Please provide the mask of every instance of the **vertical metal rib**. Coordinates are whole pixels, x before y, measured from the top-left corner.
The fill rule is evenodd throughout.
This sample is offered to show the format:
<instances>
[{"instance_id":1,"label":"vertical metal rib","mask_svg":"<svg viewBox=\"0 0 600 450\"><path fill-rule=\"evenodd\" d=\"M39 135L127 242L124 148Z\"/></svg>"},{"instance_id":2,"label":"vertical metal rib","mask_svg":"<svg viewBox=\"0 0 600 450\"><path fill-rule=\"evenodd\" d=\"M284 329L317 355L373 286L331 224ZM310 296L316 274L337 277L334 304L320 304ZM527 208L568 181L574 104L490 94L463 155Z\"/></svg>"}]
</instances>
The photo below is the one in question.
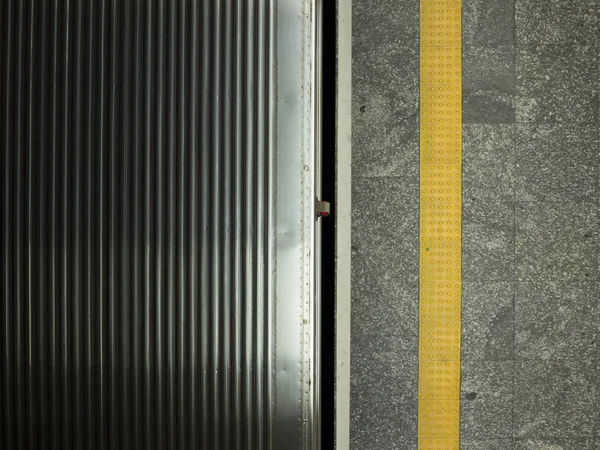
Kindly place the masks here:
<instances>
[{"instance_id":1,"label":"vertical metal rib","mask_svg":"<svg viewBox=\"0 0 600 450\"><path fill-rule=\"evenodd\" d=\"M242 360L244 340L242 336L243 298L242 269L242 258L244 250L242 239L243 223L243 152L244 148L243 121L243 78L239 75L243 74L244 40L243 30L244 6L244 0L236 0L234 12L235 17L234 34L235 40L234 63L233 70L235 82L233 94L235 115L233 119L234 154L233 181L233 216L234 224L233 235L237 237L234 241L233 256L232 299L233 303L232 310L234 320L232 332L234 351L234 359L232 363L234 372L233 385L232 419L235 429L233 436L232 448L236 450L242 450L244 443L242 439L243 421L243 395L242 391L243 381Z\"/></svg>"},{"instance_id":2,"label":"vertical metal rib","mask_svg":"<svg viewBox=\"0 0 600 450\"><path fill-rule=\"evenodd\" d=\"M25 289L26 305L25 303L26 312L24 318L27 325L27 331L25 337L27 359L26 364L26 377L27 383L25 388L27 401L26 410L26 415L29 419L26 428L26 448L31 449L34 444L34 426L37 410L34 406L34 401L37 397L36 386L34 379L34 356L33 352L34 338L33 304L34 300L34 295L39 298L33 291L34 287L32 270L34 265L32 257L34 251L32 247L34 243L33 226L34 219L33 215L34 209L34 179L33 175L34 157L34 126L33 121L34 113L33 109L34 93L34 47L34 32L35 28L34 19L35 8L30 5L27 14L27 51L28 55L27 68L27 143L27 150L26 173L27 182L26 239L27 246L25 262L27 276Z\"/></svg>"},{"instance_id":3,"label":"vertical metal rib","mask_svg":"<svg viewBox=\"0 0 600 450\"><path fill-rule=\"evenodd\" d=\"M246 33L246 48L244 78L245 82L244 100L245 128L245 144L244 148L245 170L245 192L244 207L245 211L244 241L246 245L244 271L244 303L245 307L244 316L244 339L245 345L243 371L244 383L246 387L244 394L244 410L245 426L248 431L248 440L250 449L256 449L256 443L257 433L255 427L259 423L254 406L257 393L249 387L255 386L255 372L253 368L255 361L253 348L255 340L254 333L255 326L254 322L255 274L255 245L253 241L255 234L254 218L255 204L254 200L255 174L254 144L255 140L255 116L254 112L255 92L254 60L255 56L255 0L249 0L247 4Z\"/></svg>"},{"instance_id":4,"label":"vertical metal rib","mask_svg":"<svg viewBox=\"0 0 600 450\"><path fill-rule=\"evenodd\" d=\"M135 1L133 8L133 28L134 40L132 47L134 56L132 77L134 85L132 86L133 102L132 120L133 137L132 148L133 152L132 183L132 207L133 213L131 238L133 243L132 267L132 289L131 293L132 303L131 319L129 324L131 337L131 362L132 368L129 376L132 384L132 422L131 426L132 442L131 449L138 449L143 448L143 435L141 411L141 390L143 386L142 363L143 352L141 343L142 331L142 288L141 273L143 268L142 253L145 246L141 224L143 217L143 206L141 190L142 172L145 168L142 155L142 137L144 130L141 119L142 114L141 95L143 82L142 73L142 30L143 14L141 1Z\"/></svg>"},{"instance_id":5,"label":"vertical metal rib","mask_svg":"<svg viewBox=\"0 0 600 450\"><path fill-rule=\"evenodd\" d=\"M158 45L157 86L157 132L156 175L157 179L155 192L156 200L156 220L157 224L155 242L157 255L156 260L156 284L155 293L156 297L155 314L156 337L154 342L156 354L156 371L155 375L156 403L156 409L155 424L157 448L166 448L164 425L165 421L165 390L164 386L166 378L163 370L158 369L166 367L163 345L164 326L163 321L165 284L164 280L165 268L163 261L165 257L164 233L165 227L165 217L164 208L165 202L164 175L165 145L166 141L165 134L165 76L166 70L165 57L167 41L166 36L166 19L165 0L159 0L158 17L159 24Z\"/></svg>"},{"instance_id":6,"label":"vertical metal rib","mask_svg":"<svg viewBox=\"0 0 600 450\"><path fill-rule=\"evenodd\" d=\"M3 269L2 278L2 337L3 343L2 354L2 373L3 381L2 386L3 394L2 398L4 406L3 411L3 443L6 448L15 447L13 403L13 387L11 383L13 379L13 353L14 342L12 334L13 315L12 288L13 284L12 257L14 250L13 230L11 218L14 217L12 204L13 192L13 179L10 175L13 169L14 160L12 148L13 110L13 69L11 65L13 56L14 12L13 0L9 0L5 3L3 29L7 33L2 35L2 43L6 43L2 60L4 65L2 73L3 77L2 98L4 107L3 128L3 187L4 191L3 200L3 249L5 256L2 260Z\"/></svg>"},{"instance_id":7,"label":"vertical metal rib","mask_svg":"<svg viewBox=\"0 0 600 450\"><path fill-rule=\"evenodd\" d=\"M153 220L155 212L151 187L154 179L153 174L154 163L153 159L156 146L153 137L153 120L156 116L153 112L153 100L152 87L155 80L154 71L154 40L153 27L156 23L155 16L154 1L150 1L146 13L145 36L145 67L146 77L145 81L144 104L145 117L144 134L145 163L144 168L144 219L143 242L144 267L143 286L144 307L143 316L144 373L143 388L143 399L142 408L144 416L144 426L143 430L144 440L141 448L152 449L156 443L152 436L153 431L152 420L152 408L155 404L150 393L152 389L152 367L155 360L153 356L152 329L152 308L151 304L152 294L152 281L155 276L150 260L157 254L151 245L154 228Z\"/></svg>"},{"instance_id":8,"label":"vertical metal rib","mask_svg":"<svg viewBox=\"0 0 600 450\"><path fill-rule=\"evenodd\" d=\"M99 213L97 242L98 282L98 319L97 330L98 360L96 368L97 389L99 396L97 411L99 418L93 433L100 449L106 448L109 441L110 431L108 418L109 406L108 402L109 394L107 373L109 344L108 339L108 283L107 256L109 252L108 247L110 242L107 238L108 232L107 221L107 200L109 195L106 183L109 151L107 151L109 142L107 110L109 87L106 79L110 79L107 41L108 36L109 9L108 0L101 0L99 4L100 24L99 54L97 58L99 62L99 69L96 73L97 87L99 95L98 126L98 140L96 150L98 154L97 166L98 172L98 185L99 195L97 208Z\"/></svg>"},{"instance_id":9,"label":"vertical metal rib","mask_svg":"<svg viewBox=\"0 0 600 450\"><path fill-rule=\"evenodd\" d=\"M38 244L39 251L37 271L39 306L37 312L37 325L38 329L37 344L38 348L39 404L37 405L41 429L37 436L37 448L41 447L45 443L50 442L49 418L50 406L49 381L51 368L48 350L49 320L51 310L49 300L50 283L48 281L49 266L48 261L51 251L47 248L50 240L50 227L48 222L49 192L48 186L50 179L48 170L51 166L49 143L51 139L49 114L50 108L49 96L51 75L49 52L50 44L48 37L51 31L49 16L51 6L49 1L44 1L41 8L41 32L38 36L38 43L41 54L40 63L40 88L38 94L40 101L38 113L40 126L39 136L38 187L39 193L37 206L38 210Z\"/></svg>"},{"instance_id":10,"label":"vertical metal rib","mask_svg":"<svg viewBox=\"0 0 600 450\"><path fill-rule=\"evenodd\" d=\"M13 232L15 240L14 269L17 273L11 274L15 282L15 298L19 300L15 305L15 313L14 318L16 330L14 340L16 383L16 403L15 408L17 419L17 446L24 448L26 419L25 414L24 379L25 362L23 356L23 267L23 248L24 244L23 233L23 192L24 188L23 177L23 155L24 151L22 135L23 117L23 53L24 2L20 2L18 9L17 25L18 31L16 42L17 46L15 51L17 64L16 77L16 120L15 127L18 131L14 144L16 164L15 169L18 178L16 183L14 199L15 203L14 212L15 228Z\"/></svg>"},{"instance_id":11,"label":"vertical metal rib","mask_svg":"<svg viewBox=\"0 0 600 450\"><path fill-rule=\"evenodd\" d=\"M209 340L209 333L210 309L209 305L210 293L210 273L209 269L210 253L209 213L210 207L207 200L210 187L210 154L209 150L211 141L210 115L206 113L212 105L210 96L212 75L210 51L211 47L211 20L212 15L211 0L203 0L201 9L202 17L201 57L202 61L201 72L202 76L201 91L201 162L201 180L200 193L201 197L200 254L200 297L207 300L200 303L200 328L199 332L200 354L200 392L203 393L201 397L200 414L201 418L200 429L200 448L210 448L210 433L209 406L212 395L207 395L212 378L212 374L209 368L211 346Z\"/></svg>"},{"instance_id":12,"label":"vertical metal rib","mask_svg":"<svg viewBox=\"0 0 600 450\"><path fill-rule=\"evenodd\" d=\"M222 330L221 309L221 293L222 281L218 276L222 271L222 256L221 249L222 237L220 227L222 214L215 213L222 203L221 199L222 177L221 173L222 145L222 94L221 90L222 70L222 2L214 2L213 7L212 23L213 39L211 47L212 51L211 106L212 126L213 130L211 144L213 151L207 150L211 155L212 162L210 187L212 195L206 195L209 201L211 214L211 255L210 268L212 281L210 309L211 313L209 334L212 345L210 371L211 377L209 389L212 393L211 411L209 412L214 418L211 434L213 445L217 448L222 448L222 438L219 425L223 419L221 410L222 386L222 351L220 347Z\"/></svg>"},{"instance_id":13,"label":"vertical metal rib","mask_svg":"<svg viewBox=\"0 0 600 450\"><path fill-rule=\"evenodd\" d=\"M190 212L188 228L190 249L188 265L189 269L189 297L188 301L190 326L189 335L193 337L189 344L189 378L187 383L189 387L190 407L189 423L190 427L190 448L198 448L198 434L203 432L199 422L199 395L202 391L203 368L199 363L199 311L197 299L199 294L199 267L198 263L199 241L198 235L204 232L198 226L199 208L198 192L199 162L200 156L194 149L198 148L199 115L199 108L201 103L199 63L200 33L200 17L199 1L192 2L190 35L191 45L191 66L190 70L192 99L189 113L190 149Z\"/></svg>"},{"instance_id":14,"label":"vertical metal rib","mask_svg":"<svg viewBox=\"0 0 600 450\"><path fill-rule=\"evenodd\" d=\"M175 381L176 387L176 416L174 433L176 437L175 448L188 448L186 421L189 414L186 407L188 394L185 381L186 372L187 346L186 335L189 331L188 324L188 312L186 306L186 299L189 294L186 288L186 282L188 265L187 252L189 239L186 235L186 219L190 205L189 200L189 188L187 184L189 160L188 158L189 142L186 134L189 127L187 123L189 116L187 105L186 67L191 63L185 59L188 57L187 44L187 21L189 12L186 8L186 1L179 2L177 41L178 45L177 78L177 92L178 110L176 115L178 122L178 136L177 186L176 190L177 204L177 229L176 233L177 261L175 265L177 273L176 285L177 289L176 303L175 340L173 346L177 348Z\"/></svg>"},{"instance_id":15,"label":"vertical metal rib","mask_svg":"<svg viewBox=\"0 0 600 450\"><path fill-rule=\"evenodd\" d=\"M270 446L271 377L272 251L274 239L272 126L273 84L271 68L274 1L102 0L5 0L0 7L1 185L1 300L0 447L10 449L264 449Z\"/></svg>"}]
</instances>

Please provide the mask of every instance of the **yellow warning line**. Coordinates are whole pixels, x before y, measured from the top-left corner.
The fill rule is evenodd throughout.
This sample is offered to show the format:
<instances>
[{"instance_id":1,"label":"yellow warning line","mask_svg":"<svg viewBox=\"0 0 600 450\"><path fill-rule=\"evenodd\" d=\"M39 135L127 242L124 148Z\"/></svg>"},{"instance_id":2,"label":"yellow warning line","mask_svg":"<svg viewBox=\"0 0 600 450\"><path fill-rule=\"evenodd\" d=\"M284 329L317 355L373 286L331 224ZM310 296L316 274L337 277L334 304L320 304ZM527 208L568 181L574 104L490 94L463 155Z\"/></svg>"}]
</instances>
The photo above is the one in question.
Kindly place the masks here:
<instances>
[{"instance_id":1,"label":"yellow warning line","mask_svg":"<svg viewBox=\"0 0 600 450\"><path fill-rule=\"evenodd\" d=\"M420 239L419 347L418 440L420 450L438 449L459 450L460 374L461 300L461 173L462 149L461 0L421 0L420 19Z\"/></svg>"}]
</instances>

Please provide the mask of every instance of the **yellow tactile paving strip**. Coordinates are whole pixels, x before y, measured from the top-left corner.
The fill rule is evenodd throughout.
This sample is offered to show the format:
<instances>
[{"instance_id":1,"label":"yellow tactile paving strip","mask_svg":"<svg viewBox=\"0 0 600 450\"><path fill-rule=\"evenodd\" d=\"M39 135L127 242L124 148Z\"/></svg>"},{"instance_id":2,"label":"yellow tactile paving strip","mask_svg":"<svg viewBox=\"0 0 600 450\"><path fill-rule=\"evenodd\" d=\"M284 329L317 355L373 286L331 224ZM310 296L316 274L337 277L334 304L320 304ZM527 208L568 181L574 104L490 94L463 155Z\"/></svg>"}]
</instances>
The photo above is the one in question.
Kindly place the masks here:
<instances>
[{"instance_id":1,"label":"yellow tactile paving strip","mask_svg":"<svg viewBox=\"0 0 600 450\"><path fill-rule=\"evenodd\" d=\"M419 375L418 438L420 450L459 450L461 302L461 183L462 135L461 0L421 0L420 19L420 239Z\"/></svg>"}]
</instances>

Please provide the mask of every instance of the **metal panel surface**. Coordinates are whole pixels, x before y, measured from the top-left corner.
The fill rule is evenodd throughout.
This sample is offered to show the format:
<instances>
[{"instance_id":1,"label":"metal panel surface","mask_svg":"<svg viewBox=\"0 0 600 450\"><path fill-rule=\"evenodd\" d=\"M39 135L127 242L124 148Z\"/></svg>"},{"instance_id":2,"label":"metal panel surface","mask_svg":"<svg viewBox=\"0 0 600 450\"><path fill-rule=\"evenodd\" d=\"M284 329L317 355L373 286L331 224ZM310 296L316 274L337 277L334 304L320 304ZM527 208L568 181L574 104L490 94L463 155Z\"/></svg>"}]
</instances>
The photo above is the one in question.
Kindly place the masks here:
<instances>
[{"instance_id":1,"label":"metal panel surface","mask_svg":"<svg viewBox=\"0 0 600 450\"><path fill-rule=\"evenodd\" d=\"M1 276L0 281L0 449L287 449L318 448L318 409L315 326L318 318L315 264L315 196L314 65L315 3L305 0L4 0L0 5Z\"/></svg>"}]
</instances>

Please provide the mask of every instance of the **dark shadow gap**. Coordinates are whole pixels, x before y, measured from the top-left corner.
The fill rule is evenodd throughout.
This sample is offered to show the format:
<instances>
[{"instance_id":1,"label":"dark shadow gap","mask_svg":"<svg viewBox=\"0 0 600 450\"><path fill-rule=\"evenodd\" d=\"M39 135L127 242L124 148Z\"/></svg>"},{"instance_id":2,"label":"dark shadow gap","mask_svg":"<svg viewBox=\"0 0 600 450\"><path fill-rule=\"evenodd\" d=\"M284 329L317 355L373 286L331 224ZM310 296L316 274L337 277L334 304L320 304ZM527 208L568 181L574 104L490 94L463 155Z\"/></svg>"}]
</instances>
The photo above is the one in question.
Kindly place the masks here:
<instances>
[{"instance_id":1,"label":"dark shadow gap","mask_svg":"<svg viewBox=\"0 0 600 450\"><path fill-rule=\"evenodd\" d=\"M335 448L335 261L335 197L336 175L335 159L336 139L336 111L337 25L336 1L323 1L322 22L323 35L321 52L322 62L322 116L322 199L331 202L332 216L322 219L322 242L321 263L322 271L321 314L321 365L322 371L321 378L322 424L321 422L322 437L321 448L327 450Z\"/></svg>"}]
</instances>

